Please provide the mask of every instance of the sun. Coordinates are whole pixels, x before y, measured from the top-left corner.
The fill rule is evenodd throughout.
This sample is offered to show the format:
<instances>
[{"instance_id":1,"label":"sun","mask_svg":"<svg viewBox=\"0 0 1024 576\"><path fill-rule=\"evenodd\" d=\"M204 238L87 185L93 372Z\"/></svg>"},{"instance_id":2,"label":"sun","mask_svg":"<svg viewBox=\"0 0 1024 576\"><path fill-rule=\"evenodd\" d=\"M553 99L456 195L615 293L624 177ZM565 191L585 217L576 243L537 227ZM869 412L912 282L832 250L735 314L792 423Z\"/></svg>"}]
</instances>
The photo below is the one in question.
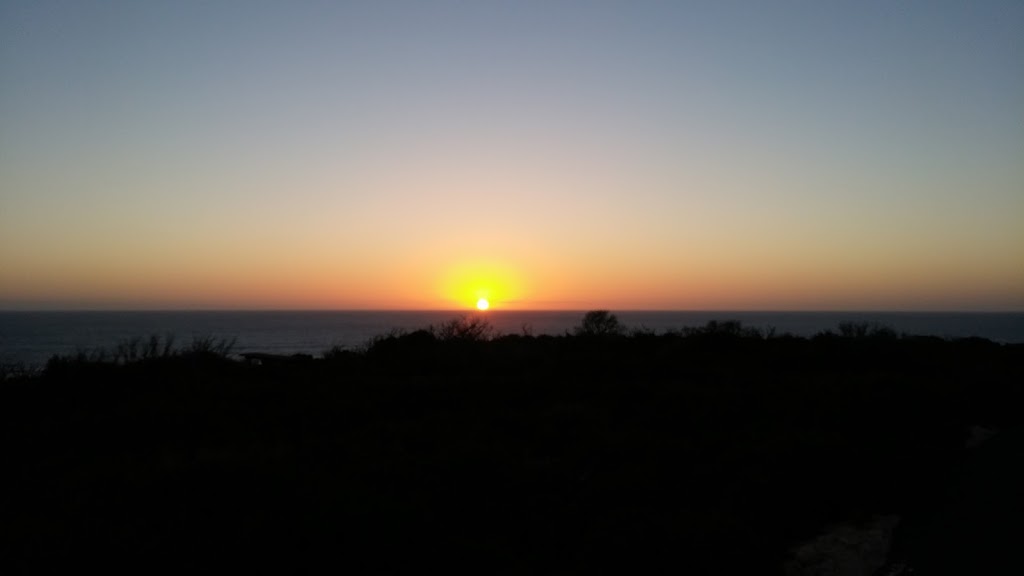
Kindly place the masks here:
<instances>
[{"instance_id":1,"label":"sun","mask_svg":"<svg viewBox=\"0 0 1024 576\"><path fill-rule=\"evenodd\" d=\"M489 301L485 298L480 298L476 304L477 309L483 311L489 309Z\"/></svg>"}]
</instances>

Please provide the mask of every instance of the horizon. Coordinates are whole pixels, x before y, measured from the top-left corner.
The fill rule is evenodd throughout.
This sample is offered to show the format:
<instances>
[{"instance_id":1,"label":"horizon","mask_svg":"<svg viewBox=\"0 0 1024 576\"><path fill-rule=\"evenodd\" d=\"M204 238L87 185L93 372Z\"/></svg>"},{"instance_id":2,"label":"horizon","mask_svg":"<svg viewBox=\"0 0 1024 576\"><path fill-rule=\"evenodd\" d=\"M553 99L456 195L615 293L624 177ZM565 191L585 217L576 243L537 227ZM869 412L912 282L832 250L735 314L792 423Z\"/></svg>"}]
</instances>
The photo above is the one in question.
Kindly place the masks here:
<instances>
[{"instance_id":1,"label":"horizon","mask_svg":"<svg viewBox=\"0 0 1024 576\"><path fill-rule=\"evenodd\" d=\"M807 309L685 309L593 308L497 309L481 310L474 308L398 309L354 309L282 308L243 309L221 308L48 308L0 308L0 313L447 313L484 316L496 314L573 313L583 314L597 310L616 313L727 314L868 314L996 314L1003 315L1024 314L1024 310L1000 309Z\"/></svg>"},{"instance_id":2,"label":"horizon","mask_svg":"<svg viewBox=\"0 0 1024 576\"><path fill-rule=\"evenodd\" d=\"M971 4L875 1L818 4L739 2L456 1L301 4L184 1L172 3L0 2L0 300L0 309L185 310L469 310L482 298L496 310L1024 311L1024 230L1024 2L1003 0Z\"/></svg>"}]
</instances>

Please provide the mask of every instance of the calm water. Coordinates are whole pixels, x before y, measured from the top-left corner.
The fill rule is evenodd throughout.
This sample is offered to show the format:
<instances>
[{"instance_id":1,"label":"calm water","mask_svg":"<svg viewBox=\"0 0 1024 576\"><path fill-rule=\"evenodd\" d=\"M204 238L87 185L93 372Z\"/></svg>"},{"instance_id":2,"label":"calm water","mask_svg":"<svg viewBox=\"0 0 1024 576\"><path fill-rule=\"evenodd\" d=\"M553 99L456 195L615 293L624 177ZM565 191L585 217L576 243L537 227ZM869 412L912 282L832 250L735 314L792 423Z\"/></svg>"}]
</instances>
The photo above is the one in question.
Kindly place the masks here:
<instances>
[{"instance_id":1,"label":"calm water","mask_svg":"<svg viewBox=\"0 0 1024 576\"><path fill-rule=\"evenodd\" d=\"M235 353L255 351L286 354L301 352L317 355L335 345L350 348L358 347L372 337L396 328L411 330L443 322L465 314L461 312L369 312L297 312L0 312L0 362L19 362L41 366L52 354L67 354L104 347L109 348L134 337L173 334L177 345L187 345L195 337L236 338ZM748 327L775 328L777 332L808 336L824 330L835 330L840 322L878 322L903 333L952 337L978 336L1001 342L1024 343L1024 313L717 312L633 312L615 312L627 327L660 331L703 325L712 320L738 320ZM584 313L577 311L532 312L490 311L485 314L499 333L520 333L526 326L533 334L562 334L578 323Z\"/></svg>"}]
</instances>

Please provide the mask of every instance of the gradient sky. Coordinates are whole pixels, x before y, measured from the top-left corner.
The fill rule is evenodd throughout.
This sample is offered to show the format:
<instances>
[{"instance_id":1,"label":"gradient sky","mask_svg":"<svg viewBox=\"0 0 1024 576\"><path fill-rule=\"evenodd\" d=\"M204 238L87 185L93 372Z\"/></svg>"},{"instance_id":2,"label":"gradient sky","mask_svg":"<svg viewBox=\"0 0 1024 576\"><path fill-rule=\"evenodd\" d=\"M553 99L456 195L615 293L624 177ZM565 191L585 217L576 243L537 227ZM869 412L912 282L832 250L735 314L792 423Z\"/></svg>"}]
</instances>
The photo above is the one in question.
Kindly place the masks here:
<instances>
[{"instance_id":1,"label":"gradient sky","mask_svg":"<svg viewBox=\"0 0 1024 576\"><path fill-rule=\"evenodd\" d=\"M383 309L469 308L481 295L505 309L1024 310L1024 1L697 2L628 0L276 2L0 1L0 309L300 308Z\"/></svg>"}]
</instances>

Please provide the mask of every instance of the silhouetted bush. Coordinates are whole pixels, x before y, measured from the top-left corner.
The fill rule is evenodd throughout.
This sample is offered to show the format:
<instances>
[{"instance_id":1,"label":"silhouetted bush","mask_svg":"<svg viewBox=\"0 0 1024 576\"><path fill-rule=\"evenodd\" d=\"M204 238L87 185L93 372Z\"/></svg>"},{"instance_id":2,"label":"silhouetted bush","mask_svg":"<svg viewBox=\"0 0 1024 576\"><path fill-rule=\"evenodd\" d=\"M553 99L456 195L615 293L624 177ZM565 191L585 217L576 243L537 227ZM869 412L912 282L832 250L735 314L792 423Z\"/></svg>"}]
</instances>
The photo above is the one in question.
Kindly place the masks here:
<instances>
[{"instance_id":1,"label":"silhouetted bush","mask_svg":"<svg viewBox=\"0 0 1024 576\"><path fill-rule=\"evenodd\" d=\"M174 347L175 337L169 334L162 337L154 334L147 338L137 337L122 341L111 349L99 348L88 350L80 350L70 355L54 355L47 362L43 371L66 370L71 369L75 366L108 364L115 365L124 365L185 356L218 358L225 359L229 358L237 339L217 338L210 336L195 336L187 347L179 348Z\"/></svg>"},{"instance_id":2,"label":"silhouetted bush","mask_svg":"<svg viewBox=\"0 0 1024 576\"><path fill-rule=\"evenodd\" d=\"M362 346L357 349L358 352L365 353L370 351L379 345L402 338L409 333L407 330L400 328L393 328L384 333L376 335L367 340ZM337 347L332 348L337 350Z\"/></svg>"},{"instance_id":3,"label":"silhouetted bush","mask_svg":"<svg viewBox=\"0 0 1024 576\"><path fill-rule=\"evenodd\" d=\"M194 354L203 354L221 357L228 357L235 346L237 339L217 338L210 336L195 336L187 349L188 352Z\"/></svg>"},{"instance_id":4,"label":"silhouetted bush","mask_svg":"<svg viewBox=\"0 0 1024 576\"><path fill-rule=\"evenodd\" d=\"M586 313L578 326L574 328L573 333L577 336L611 336L624 334L625 330L615 315L606 310L594 310Z\"/></svg>"},{"instance_id":5,"label":"silhouetted bush","mask_svg":"<svg viewBox=\"0 0 1024 576\"><path fill-rule=\"evenodd\" d=\"M731 320L727 321L717 321L711 320L703 327L683 329L686 336L699 337L728 338L752 338L759 339L763 337L762 332L755 328L744 327L740 321ZM774 336L774 330L770 333Z\"/></svg>"},{"instance_id":6,"label":"silhouetted bush","mask_svg":"<svg viewBox=\"0 0 1024 576\"><path fill-rule=\"evenodd\" d=\"M839 335L846 338L865 339L865 338L882 339L894 339L898 336L895 331L889 327L878 323L862 322L843 322L838 325Z\"/></svg>"},{"instance_id":7,"label":"silhouetted bush","mask_svg":"<svg viewBox=\"0 0 1024 576\"><path fill-rule=\"evenodd\" d=\"M163 357L168 357L176 353L174 349L174 335L168 335L163 338L157 335L152 335L147 339L136 337L120 342L111 353L111 361L115 363L125 363Z\"/></svg>"},{"instance_id":8,"label":"silhouetted bush","mask_svg":"<svg viewBox=\"0 0 1024 576\"><path fill-rule=\"evenodd\" d=\"M432 326L430 330L436 338L442 341L485 341L494 336L495 332L493 327L485 318L477 316L463 316L443 323L436 327Z\"/></svg>"},{"instance_id":9,"label":"silhouetted bush","mask_svg":"<svg viewBox=\"0 0 1024 576\"><path fill-rule=\"evenodd\" d=\"M41 368L32 366L21 362L7 363L9 362L0 362L0 383L18 380L23 380L36 377L41 373Z\"/></svg>"}]
</instances>

